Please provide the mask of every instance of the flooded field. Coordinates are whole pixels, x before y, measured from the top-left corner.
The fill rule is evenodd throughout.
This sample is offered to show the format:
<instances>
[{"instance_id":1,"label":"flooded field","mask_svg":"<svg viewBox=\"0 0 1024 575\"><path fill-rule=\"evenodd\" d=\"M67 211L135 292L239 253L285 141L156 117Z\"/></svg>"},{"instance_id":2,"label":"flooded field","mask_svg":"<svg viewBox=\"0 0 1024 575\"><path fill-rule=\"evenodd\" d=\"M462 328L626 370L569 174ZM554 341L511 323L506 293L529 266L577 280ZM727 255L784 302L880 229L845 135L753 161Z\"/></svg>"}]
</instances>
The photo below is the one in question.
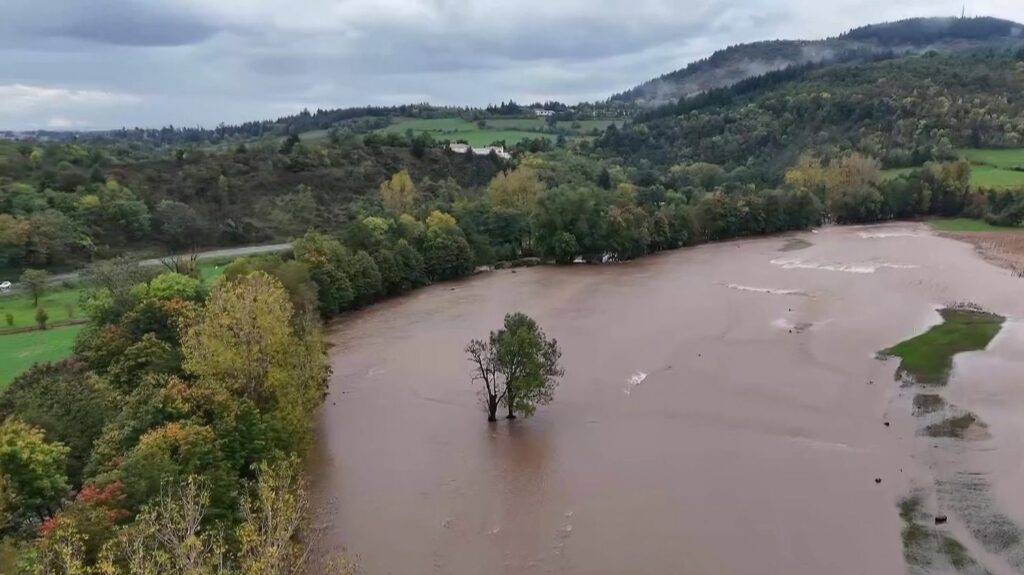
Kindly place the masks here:
<instances>
[{"instance_id":1,"label":"flooded field","mask_svg":"<svg viewBox=\"0 0 1024 575\"><path fill-rule=\"evenodd\" d=\"M816 233L707 245L619 265L551 267L501 271L436 286L372 307L332 326L332 390L320 415L320 436L311 465L317 496L327 510L330 542L346 547L368 575L515 573L618 574L842 574L928 572L1024 573L1024 545L1016 527L1024 524L1024 384L1024 281L978 257L970 245L933 235L923 226L904 224L863 228L828 228ZM552 402L530 419L487 424L462 348L497 327L509 310L527 312L561 343L566 374ZM987 349L955 355L949 382L923 392L894 377L899 359L880 360L875 355L942 322L938 309L967 301L1007 318Z\"/></svg>"}]
</instances>

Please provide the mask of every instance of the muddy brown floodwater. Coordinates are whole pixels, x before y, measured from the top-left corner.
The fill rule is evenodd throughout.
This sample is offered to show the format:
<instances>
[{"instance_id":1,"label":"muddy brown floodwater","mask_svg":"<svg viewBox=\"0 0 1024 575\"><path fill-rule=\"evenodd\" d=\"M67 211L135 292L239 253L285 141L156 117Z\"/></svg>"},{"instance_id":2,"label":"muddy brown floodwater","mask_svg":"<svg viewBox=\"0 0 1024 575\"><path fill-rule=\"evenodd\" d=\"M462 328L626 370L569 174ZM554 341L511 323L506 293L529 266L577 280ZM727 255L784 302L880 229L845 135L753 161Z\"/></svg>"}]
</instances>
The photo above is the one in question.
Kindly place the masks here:
<instances>
[{"instance_id":1,"label":"muddy brown floodwater","mask_svg":"<svg viewBox=\"0 0 1024 575\"><path fill-rule=\"evenodd\" d=\"M1024 522L1024 337L1015 320L1024 316L1023 281L980 259L969 245L933 235L923 226L904 224L861 228L827 228L814 233L705 245L618 265L549 267L494 272L417 291L345 318L331 328L333 379L320 419L319 440L310 464L316 495L329 517L328 541L345 547L368 575L518 573L615 574L890 574L907 572L897 502L914 490L925 490L930 506L950 515L946 528L992 573L1018 573L1013 548L995 548L969 522L971 498L947 483L964 472L983 481L976 501L1013 525ZM897 361L876 360L875 354L940 322L937 307L966 300L1007 317L1006 325L986 351L957 355L947 398L985 421L987 436L978 442L924 437L910 407L912 394L893 379ZM487 424L463 350L468 341L500 326L504 313L519 310L531 315L562 344L565 375L552 403L527 420Z\"/></svg>"}]
</instances>

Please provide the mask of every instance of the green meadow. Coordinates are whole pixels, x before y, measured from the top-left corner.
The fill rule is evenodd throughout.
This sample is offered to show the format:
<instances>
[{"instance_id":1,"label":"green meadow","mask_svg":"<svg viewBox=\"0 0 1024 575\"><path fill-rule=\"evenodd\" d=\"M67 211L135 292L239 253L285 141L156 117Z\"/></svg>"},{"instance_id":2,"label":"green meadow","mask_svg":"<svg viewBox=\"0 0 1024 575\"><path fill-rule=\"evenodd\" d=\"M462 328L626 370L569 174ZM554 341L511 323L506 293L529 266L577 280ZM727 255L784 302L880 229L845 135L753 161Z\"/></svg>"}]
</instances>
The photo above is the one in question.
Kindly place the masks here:
<instances>
[{"instance_id":1,"label":"green meadow","mask_svg":"<svg viewBox=\"0 0 1024 575\"><path fill-rule=\"evenodd\" d=\"M980 188L1009 188L1024 187L1024 171L1018 171L1024 168L1024 149L977 149L965 148L957 151L960 156L971 163L971 185ZM883 170L882 175L884 180L894 179L920 169L916 167Z\"/></svg>"},{"instance_id":2,"label":"green meadow","mask_svg":"<svg viewBox=\"0 0 1024 575\"><path fill-rule=\"evenodd\" d=\"M20 373L36 362L55 361L68 356L71 352L75 336L83 328L82 324L22 332L19 328L35 327L35 310L31 296L17 292L0 297L0 389L7 385ZM46 309L51 323L69 320L85 320L79 301L82 290L76 287L69 287L59 284L52 284L50 290L40 300L40 305ZM201 261L199 265L200 277L209 285L223 274L224 267L231 259ZM14 325L8 328L6 316L9 312L14 318Z\"/></svg>"},{"instance_id":3,"label":"green meadow","mask_svg":"<svg viewBox=\"0 0 1024 575\"><path fill-rule=\"evenodd\" d=\"M983 350L1001 329L1004 318L994 314L979 311L959 309L944 309L939 311L943 319L942 323L931 328L924 333L902 342L879 353L883 356L893 356L902 358L896 375L919 384L934 385L944 385L948 380L955 355L962 352Z\"/></svg>"},{"instance_id":4,"label":"green meadow","mask_svg":"<svg viewBox=\"0 0 1024 575\"><path fill-rule=\"evenodd\" d=\"M464 140L473 146L485 146L495 142L504 141L506 145L513 145L525 139L542 138L554 139L557 135L548 131L547 120L537 117L525 117L523 118L491 118L483 120L483 125L458 118L436 118L432 119L400 118L378 132L403 134L410 130L415 133L429 133L437 140ZM602 131L614 123L621 125L621 121L596 119L597 120L561 121L557 122L557 129L567 132L571 135L582 136L590 134L595 130Z\"/></svg>"},{"instance_id":5,"label":"green meadow","mask_svg":"<svg viewBox=\"0 0 1024 575\"><path fill-rule=\"evenodd\" d=\"M976 232L999 231L1024 231L1024 228L1018 227L995 226L981 219L965 218L936 218L928 220L928 224L934 229L938 231L951 232Z\"/></svg>"},{"instance_id":6,"label":"green meadow","mask_svg":"<svg viewBox=\"0 0 1024 575\"><path fill-rule=\"evenodd\" d=\"M0 296L0 334L8 330L36 326L35 317L36 308L32 298L28 295L21 292L8 295ZM84 317L79 304L79 290L53 285L50 291L40 298L39 305L47 311L50 322L78 319ZM7 314L11 314L13 318L13 325L9 326L6 320Z\"/></svg>"},{"instance_id":7,"label":"green meadow","mask_svg":"<svg viewBox=\"0 0 1024 575\"><path fill-rule=\"evenodd\" d=\"M507 145L513 145L525 139L536 138L547 138L554 139L554 135L530 130L543 128L543 122L532 122L536 119L502 119L486 120L485 127L481 129L478 124L457 118L418 119L408 118L399 120L379 132L386 133L405 133L410 130L416 133L427 133L439 140L464 140L473 146L482 147L502 140Z\"/></svg>"},{"instance_id":8,"label":"green meadow","mask_svg":"<svg viewBox=\"0 0 1024 575\"><path fill-rule=\"evenodd\" d=\"M38 362L56 361L67 357L71 352L76 335L83 329L84 325L75 325L15 334L0 335L0 389L6 387L20 373Z\"/></svg>"},{"instance_id":9,"label":"green meadow","mask_svg":"<svg viewBox=\"0 0 1024 575\"><path fill-rule=\"evenodd\" d=\"M1024 167L1024 149L976 149L966 148L958 150L959 155L972 163L989 165L995 167L1006 169L1011 169L1020 167Z\"/></svg>"}]
</instances>

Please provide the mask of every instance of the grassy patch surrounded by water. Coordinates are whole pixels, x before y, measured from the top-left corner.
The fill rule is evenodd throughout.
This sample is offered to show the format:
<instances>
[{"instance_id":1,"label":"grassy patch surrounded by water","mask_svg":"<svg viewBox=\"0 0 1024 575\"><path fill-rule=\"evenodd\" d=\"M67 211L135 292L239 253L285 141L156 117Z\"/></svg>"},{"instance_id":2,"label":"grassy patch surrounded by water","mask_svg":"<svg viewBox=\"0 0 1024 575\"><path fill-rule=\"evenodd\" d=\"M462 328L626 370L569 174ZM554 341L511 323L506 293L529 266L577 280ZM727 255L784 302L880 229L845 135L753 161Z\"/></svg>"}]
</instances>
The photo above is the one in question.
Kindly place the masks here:
<instances>
[{"instance_id":1,"label":"grassy patch surrounded by water","mask_svg":"<svg viewBox=\"0 0 1024 575\"><path fill-rule=\"evenodd\" d=\"M814 245L810 242L801 238L792 238L787 240L783 246L778 250L784 252L802 250Z\"/></svg>"},{"instance_id":2,"label":"grassy patch surrounded by water","mask_svg":"<svg viewBox=\"0 0 1024 575\"><path fill-rule=\"evenodd\" d=\"M901 534L905 562L913 568L912 573L927 573L936 568L941 570L948 565L958 572L969 573L985 572L982 566L970 556L968 550L958 541L947 533L929 525L931 519L923 510L923 502L920 493L915 493L900 500L898 504L899 515L905 524Z\"/></svg>"},{"instance_id":3,"label":"grassy patch surrounded by water","mask_svg":"<svg viewBox=\"0 0 1024 575\"><path fill-rule=\"evenodd\" d=\"M913 411L915 415L919 415L932 413L940 411L945 408L946 402L942 397L936 394L916 394L913 399Z\"/></svg>"},{"instance_id":4,"label":"grassy patch surrounded by water","mask_svg":"<svg viewBox=\"0 0 1024 575\"><path fill-rule=\"evenodd\" d=\"M977 424L984 427L984 425L973 413L964 413L964 414L947 418L940 422L928 425L924 428L923 432L926 436L941 438L963 438L966 432L971 426Z\"/></svg>"},{"instance_id":5,"label":"grassy patch surrounded by water","mask_svg":"<svg viewBox=\"0 0 1024 575\"><path fill-rule=\"evenodd\" d=\"M984 349L1000 330L1005 318L986 312L960 309L942 309L940 313L944 321L922 334L907 340L881 352L882 356L894 356L902 358L896 376L921 384L942 385L947 382L952 365L953 357L958 353Z\"/></svg>"}]
</instances>

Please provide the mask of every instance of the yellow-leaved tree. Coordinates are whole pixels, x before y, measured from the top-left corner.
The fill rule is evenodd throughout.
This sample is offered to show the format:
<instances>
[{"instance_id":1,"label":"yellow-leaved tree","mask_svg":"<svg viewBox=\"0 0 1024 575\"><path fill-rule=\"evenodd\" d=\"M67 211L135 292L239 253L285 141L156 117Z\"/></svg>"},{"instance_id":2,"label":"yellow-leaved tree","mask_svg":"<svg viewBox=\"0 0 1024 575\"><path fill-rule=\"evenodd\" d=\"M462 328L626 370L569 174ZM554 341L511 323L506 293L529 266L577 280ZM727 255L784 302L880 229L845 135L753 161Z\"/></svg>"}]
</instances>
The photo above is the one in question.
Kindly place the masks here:
<instances>
[{"instance_id":1,"label":"yellow-leaved tree","mask_svg":"<svg viewBox=\"0 0 1024 575\"><path fill-rule=\"evenodd\" d=\"M514 170L500 173L492 179L488 186L488 192L491 203L495 207L513 210L528 215L532 213L536 204L537 197L544 191L544 186L534 169L528 166L522 166Z\"/></svg>"},{"instance_id":2,"label":"yellow-leaved tree","mask_svg":"<svg viewBox=\"0 0 1024 575\"><path fill-rule=\"evenodd\" d=\"M380 200L384 208L396 216L409 212L412 208L416 198L417 191L408 170L401 170L393 175L389 180L382 183L379 189Z\"/></svg>"},{"instance_id":3,"label":"yellow-leaved tree","mask_svg":"<svg viewBox=\"0 0 1024 575\"><path fill-rule=\"evenodd\" d=\"M291 452L308 442L312 432L312 418L308 415L315 411L323 397L329 372L325 359L325 351L318 331L298 335L291 321L293 310L288 294L277 279L263 272L257 271L231 282L220 283L213 290L202 313L185 332L182 343L183 367L195 376L197 388L226 393L252 401L265 418L273 422L277 437L286 444L278 446Z\"/></svg>"}]
</instances>

